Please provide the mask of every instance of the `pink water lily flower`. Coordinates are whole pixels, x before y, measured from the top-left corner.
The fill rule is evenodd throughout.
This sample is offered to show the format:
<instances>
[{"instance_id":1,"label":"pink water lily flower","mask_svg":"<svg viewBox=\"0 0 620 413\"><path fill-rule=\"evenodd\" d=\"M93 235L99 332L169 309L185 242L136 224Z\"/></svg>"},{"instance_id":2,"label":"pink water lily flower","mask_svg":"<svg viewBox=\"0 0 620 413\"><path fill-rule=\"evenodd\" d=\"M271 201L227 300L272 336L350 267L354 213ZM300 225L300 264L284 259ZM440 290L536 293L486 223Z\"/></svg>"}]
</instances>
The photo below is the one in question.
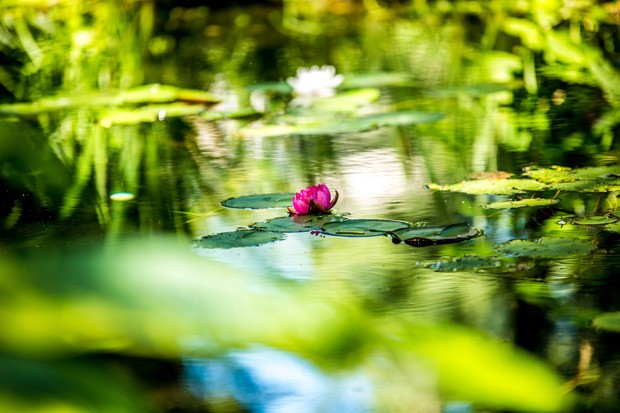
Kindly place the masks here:
<instances>
[{"instance_id":1,"label":"pink water lily flower","mask_svg":"<svg viewBox=\"0 0 620 413\"><path fill-rule=\"evenodd\" d=\"M288 208L291 215L297 215L320 214L328 212L336 203L338 199L338 193L336 190L333 200L328 187L324 184L320 184L316 185L310 186L300 191L293 196L292 201L293 208Z\"/></svg>"}]
</instances>

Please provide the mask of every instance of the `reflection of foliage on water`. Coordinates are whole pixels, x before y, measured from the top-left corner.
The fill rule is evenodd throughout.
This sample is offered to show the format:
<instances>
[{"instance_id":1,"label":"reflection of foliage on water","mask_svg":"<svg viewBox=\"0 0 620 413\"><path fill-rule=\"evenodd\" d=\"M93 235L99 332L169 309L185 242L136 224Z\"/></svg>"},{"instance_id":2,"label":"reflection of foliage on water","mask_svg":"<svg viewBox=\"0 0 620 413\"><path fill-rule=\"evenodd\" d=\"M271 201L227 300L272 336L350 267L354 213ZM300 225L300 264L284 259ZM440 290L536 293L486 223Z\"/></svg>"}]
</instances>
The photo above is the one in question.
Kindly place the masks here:
<instances>
[{"instance_id":1,"label":"reflection of foliage on water","mask_svg":"<svg viewBox=\"0 0 620 413\"><path fill-rule=\"evenodd\" d=\"M262 284L283 272L265 256L246 260L255 267L239 277L164 243L148 250L143 243L123 245L111 255L51 254L42 261L39 250L27 252L27 260L2 259L3 324L0 346L22 357L59 355L85 365L93 353L175 359L188 353L207 356L252 342L299 352L331 368L356 363L390 385L377 390L383 402L405 410L421 393L436 411L440 403L438 388L460 398L509 409L561 410L557 376L542 362L473 332L480 329L506 342L515 342L531 351L544 352L517 335L536 330L538 318L517 313L517 328L509 322L513 307L545 309L557 330L545 333L547 358L570 373L571 361L558 360L580 344L585 350L591 342L574 333L597 313L618 305L616 292L575 306L581 281L598 293L617 270L612 252L617 246L618 224L613 217L593 219L590 215L618 204L615 192L604 198L565 193L558 202L570 215L532 201L517 201L492 212L479 207L498 200L487 192L475 195L432 193L421 188L427 182L452 183L467 179L469 173L505 169L515 174L526 156L530 163L570 165L617 162L618 129L617 4L584 2L415 2L415 7L385 8L378 2L284 1L284 8L216 12L203 7L156 10L154 2L115 1L58 2L53 6L35 0L3 2L0 36L0 100L38 102L50 97L119 94L146 83L164 83L190 88L208 88L223 98L222 110L233 111L259 101L266 120L304 120L288 103L292 96L280 90L250 91L248 83L291 77L299 67L333 63L345 77L342 89L373 88L362 110L390 110L385 118L362 113L367 124L344 122L344 132L387 126L378 132L348 134L344 140L330 136L335 123L299 136L240 137L243 125L204 115L172 119L145 101L124 106L110 101L98 108L91 104L34 113L13 113L0 121L1 187L8 190L1 209L3 227L39 246L27 226L63 216L65 232L80 233L83 225L91 225L85 235L160 230L185 232L187 224L177 212L214 214L228 225L229 212L217 210L222 195L287 192L326 174L344 183L347 168L364 169L366 179L388 167L411 177L379 188L384 192L402 184L403 190L380 199L416 201L414 205L389 204L381 214L397 209L397 219L412 219L430 211L436 216L458 216L485 230L486 238L423 253L376 242L362 254L345 239L315 239L311 248L289 250L297 268L306 265L319 282L297 295L298 289ZM517 258L497 273L492 248L514 238L537 238L541 235L596 243L601 249L585 258L535 262L539 257ZM130 412L141 393L126 394L115 373L95 374L88 383L121 396ZM37 376L48 384L84 372L64 363L37 362ZM31 380L32 364L0 360L2 366ZM412 126L419 112L441 112L445 120ZM617 329L617 313L597 318L599 327ZM109 195L120 190L136 196L135 201L109 201ZM464 251L471 258L441 265L438 254L461 257ZM422 265L440 265L455 272L431 273ZM364 181L364 204L377 200ZM577 379L591 370L585 354ZM205 219L192 230L202 233L210 224ZM472 326L455 328L444 320ZM84 386L82 395L90 396L94 389ZM563 182L565 189L584 183ZM219 190L218 197L201 196ZM281 225L273 219L262 225ZM107 405L95 396L93 404Z\"/></svg>"}]
</instances>

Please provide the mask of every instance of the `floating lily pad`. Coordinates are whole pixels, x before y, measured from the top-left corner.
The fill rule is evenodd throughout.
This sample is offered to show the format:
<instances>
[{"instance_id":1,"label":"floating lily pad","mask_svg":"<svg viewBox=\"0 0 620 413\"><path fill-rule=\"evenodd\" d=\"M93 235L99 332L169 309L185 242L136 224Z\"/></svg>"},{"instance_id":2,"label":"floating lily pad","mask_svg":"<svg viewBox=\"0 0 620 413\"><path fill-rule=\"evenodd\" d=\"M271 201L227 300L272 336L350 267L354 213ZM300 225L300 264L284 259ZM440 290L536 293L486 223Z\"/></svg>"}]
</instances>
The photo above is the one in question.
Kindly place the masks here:
<instances>
[{"instance_id":1,"label":"floating lily pad","mask_svg":"<svg viewBox=\"0 0 620 413\"><path fill-rule=\"evenodd\" d=\"M594 318L593 322L593 326L598 329L613 332L620 333L620 312L608 312L600 315Z\"/></svg>"},{"instance_id":2,"label":"floating lily pad","mask_svg":"<svg viewBox=\"0 0 620 413\"><path fill-rule=\"evenodd\" d=\"M395 126L401 126L425 123L441 120L444 116L443 114L434 112L423 112L411 110L401 110L392 112L372 114L366 116L360 119L368 123L368 125L372 127Z\"/></svg>"},{"instance_id":3,"label":"floating lily pad","mask_svg":"<svg viewBox=\"0 0 620 413\"><path fill-rule=\"evenodd\" d=\"M582 180L570 182L564 182L553 185L552 189L571 192L605 193L610 192L620 191L620 179L616 178L614 179Z\"/></svg>"},{"instance_id":4,"label":"floating lily pad","mask_svg":"<svg viewBox=\"0 0 620 413\"><path fill-rule=\"evenodd\" d=\"M547 206L554 205L558 203L558 199L542 199L535 198L531 199L527 199L515 201L495 202L482 205L485 209L511 209L527 207L534 207Z\"/></svg>"},{"instance_id":5,"label":"floating lily pad","mask_svg":"<svg viewBox=\"0 0 620 413\"><path fill-rule=\"evenodd\" d=\"M550 168L541 168L532 166L524 168L523 176L526 176L544 183L553 183L566 182L576 180L570 173L572 169L566 167L554 166Z\"/></svg>"},{"instance_id":6,"label":"floating lily pad","mask_svg":"<svg viewBox=\"0 0 620 413\"><path fill-rule=\"evenodd\" d=\"M579 255L586 255L594 251L596 247L594 244L575 239L563 238L542 237L536 240L512 240L497 246L496 249L499 253L515 257L557 258Z\"/></svg>"},{"instance_id":7,"label":"floating lily pad","mask_svg":"<svg viewBox=\"0 0 620 413\"><path fill-rule=\"evenodd\" d=\"M333 117L327 118L312 119L306 122L291 124L253 124L239 130L243 136L250 137L270 137L290 135L298 135L302 136L317 135L329 135L361 132L381 127L409 125L417 124L436 121L441 119L443 115L439 113L429 112L421 112L409 110L367 115L357 118L346 118L342 119Z\"/></svg>"},{"instance_id":8,"label":"floating lily pad","mask_svg":"<svg viewBox=\"0 0 620 413\"><path fill-rule=\"evenodd\" d=\"M356 110L361 106L370 103L379 99L380 95L380 90L373 88L366 88L364 89L357 89L339 93L333 96L314 100L311 105L312 110L317 110L323 112L348 112Z\"/></svg>"},{"instance_id":9,"label":"floating lily pad","mask_svg":"<svg viewBox=\"0 0 620 413\"><path fill-rule=\"evenodd\" d=\"M396 87L402 87L411 86L415 84L413 77L410 73L402 72L380 72L378 73L372 73L352 75L354 74L346 75L345 79L341 85L342 88L353 89L363 87L383 87L387 86Z\"/></svg>"},{"instance_id":10,"label":"floating lily pad","mask_svg":"<svg viewBox=\"0 0 620 413\"><path fill-rule=\"evenodd\" d=\"M450 185L440 185L432 183L426 186L430 189L442 191L459 192L470 194L514 194L523 193L529 191L538 191L547 189L546 185L535 180L529 179L479 179L466 181Z\"/></svg>"},{"instance_id":11,"label":"floating lily pad","mask_svg":"<svg viewBox=\"0 0 620 413\"><path fill-rule=\"evenodd\" d=\"M508 85L493 83L482 83L473 85L463 86L452 88L441 89L431 92L433 96L445 98L450 97L455 97L461 95L473 96L477 97L500 92L510 91L511 89Z\"/></svg>"},{"instance_id":12,"label":"floating lily pad","mask_svg":"<svg viewBox=\"0 0 620 413\"><path fill-rule=\"evenodd\" d=\"M456 258L425 263L424 267L432 269L437 272L478 271L483 271L489 269L497 270L502 267L507 267L507 264L503 263L498 257L485 257L470 255L464 255L466 256ZM511 268L514 268L514 264L510 264Z\"/></svg>"},{"instance_id":13,"label":"floating lily pad","mask_svg":"<svg viewBox=\"0 0 620 413\"><path fill-rule=\"evenodd\" d=\"M405 221L378 219L350 219L340 222L329 222L322 226L321 233L327 235L346 237L367 237L380 236L398 229L411 227L411 224Z\"/></svg>"},{"instance_id":14,"label":"floating lily pad","mask_svg":"<svg viewBox=\"0 0 620 413\"><path fill-rule=\"evenodd\" d=\"M329 222L335 222L344 220L344 218L333 215L322 215L318 216L314 215L294 215L292 216L278 217L263 222L255 223L249 226L252 228L269 231L286 233L289 232L307 232L316 229L320 229L325 224Z\"/></svg>"},{"instance_id":15,"label":"floating lily pad","mask_svg":"<svg viewBox=\"0 0 620 413\"><path fill-rule=\"evenodd\" d=\"M388 234L391 238L393 242L397 244L403 242L411 246L418 247L422 247L461 242L480 236L482 231L472 227L467 223L458 223L445 226L437 226L417 227L403 228L392 231Z\"/></svg>"},{"instance_id":16,"label":"floating lily pad","mask_svg":"<svg viewBox=\"0 0 620 413\"><path fill-rule=\"evenodd\" d=\"M206 91L179 88L167 85L153 84L115 92L102 92L98 91L80 94L65 95L46 98L30 103L0 104L0 115L15 115L30 116L67 109L82 107L133 105L152 103L182 102L206 104L219 102L221 100Z\"/></svg>"},{"instance_id":17,"label":"floating lily pad","mask_svg":"<svg viewBox=\"0 0 620 413\"><path fill-rule=\"evenodd\" d=\"M526 168L523 174L539 181L550 185L550 189L565 191L580 192L610 192L620 190L620 167L614 166L591 167L574 169L564 167L556 166L549 168L544 168L530 167Z\"/></svg>"},{"instance_id":18,"label":"floating lily pad","mask_svg":"<svg viewBox=\"0 0 620 413\"><path fill-rule=\"evenodd\" d=\"M610 215L601 216L581 217L571 218L570 223L578 225L603 225L612 224L618 221L620 218L610 214Z\"/></svg>"},{"instance_id":19,"label":"floating lily pad","mask_svg":"<svg viewBox=\"0 0 620 413\"><path fill-rule=\"evenodd\" d=\"M292 193L276 193L272 194L264 194L250 195L230 198L221 202L221 205L228 208L241 209L259 209L282 208L292 205L292 197L296 194Z\"/></svg>"},{"instance_id":20,"label":"floating lily pad","mask_svg":"<svg viewBox=\"0 0 620 413\"><path fill-rule=\"evenodd\" d=\"M114 125L127 124L149 123L170 118L197 115L205 111L204 105L192 104L194 105L174 103L176 104L150 105L141 107L134 109L120 109L109 111L103 114L100 120L100 124L107 127Z\"/></svg>"},{"instance_id":21,"label":"floating lily pad","mask_svg":"<svg viewBox=\"0 0 620 413\"><path fill-rule=\"evenodd\" d=\"M256 229L240 229L235 231L225 232L205 236L195 241L196 245L203 248L214 248L227 249L232 248L257 246L277 241L284 239L284 234L280 232L276 232L264 231Z\"/></svg>"},{"instance_id":22,"label":"floating lily pad","mask_svg":"<svg viewBox=\"0 0 620 413\"><path fill-rule=\"evenodd\" d=\"M261 114L251 107L244 107L236 110L230 111L215 111L207 110L202 112L201 117L206 120L211 121L223 120L228 119L240 119L257 117Z\"/></svg>"}]
</instances>

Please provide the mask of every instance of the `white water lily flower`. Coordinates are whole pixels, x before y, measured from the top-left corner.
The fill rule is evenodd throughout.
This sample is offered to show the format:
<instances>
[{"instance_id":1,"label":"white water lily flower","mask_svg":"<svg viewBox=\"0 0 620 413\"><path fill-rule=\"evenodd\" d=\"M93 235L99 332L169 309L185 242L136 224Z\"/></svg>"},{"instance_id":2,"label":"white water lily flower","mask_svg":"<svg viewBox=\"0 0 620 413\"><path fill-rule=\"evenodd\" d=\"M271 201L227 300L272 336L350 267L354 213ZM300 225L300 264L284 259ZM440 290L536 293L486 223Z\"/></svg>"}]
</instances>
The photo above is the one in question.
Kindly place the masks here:
<instances>
[{"instance_id":1,"label":"white water lily flower","mask_svg":"<svg viewBox=\"0 0 620 413\"><path fill-rule=\"evenodd\" d=\"M333 66L325 65L321 67L313 66L310 69L301 67L297 69L296 77L289 77L286 82L293 88L293 92L296 96L304 98L316 98L333 96L337 87L344 81L344 75L336 75L336 70Z\"/></svg>"}]
</instances>

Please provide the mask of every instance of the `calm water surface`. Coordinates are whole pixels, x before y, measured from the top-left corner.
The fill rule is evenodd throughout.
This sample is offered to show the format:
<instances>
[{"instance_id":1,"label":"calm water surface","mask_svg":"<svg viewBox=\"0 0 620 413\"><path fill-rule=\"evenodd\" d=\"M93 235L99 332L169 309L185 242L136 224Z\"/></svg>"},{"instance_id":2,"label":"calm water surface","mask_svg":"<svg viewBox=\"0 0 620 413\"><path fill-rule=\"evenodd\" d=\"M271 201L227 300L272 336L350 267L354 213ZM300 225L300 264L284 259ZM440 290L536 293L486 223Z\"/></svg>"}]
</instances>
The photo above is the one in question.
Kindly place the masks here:
<instances>
[{"instance_id":1,"label":"calm water surface","mask_svg":"<svg viewBox=\"0 0 620 413\"><path fill-rule=\"evenodd\" d=\"M130 55L112 65L137 70L132 79L211 91L224 100L218 108L232 111L262 99L264 123L287 111L296 117L289 93L272 92L263 84L292 77L298 67L331 64L350 81L379 73L406 74L406 82L395 85L360 84L380 91L380 99L363 104L356 115L405 109L443 113L443 120L415 125L388 126L355 133L258 137L242 133L254 119L210 121L193 116L111 125L101 124L111 107L65 109L2 118L1 139L23 137L24 146L0 146L4 194L1 270L6 278L1 287L12 300L0 304L0 318L11 332L0 336L0 362L26 377L33 368L43 383L54 383L56 375L72 377L73 368L93 368L104 375L85 380L94 395L101 389L119 391L121 411L151 411L136 400L163 411L254 412L401 412L563 411L557 394L536 394L536 387L574 391L581 396L573 411L619 411L620 357L617 334L592 328L596 315L620 310L617 276L620 260L617 226L561 224L569 217L618 213L616 194L536 192L519 195L474 195L429 190L426 184L454 184L481 173L521 173L526 166L618 166L617 124L605 141L592 131L592 119L613 110L599 89L541 76L535 89L520 73L529 55L514 54L514 47L489 48L483 25L433 12L427 21L414 14L369 16L353 29L339 20L310 34L272 25L274 16L261 8L209 14L204 8L161 11L161 27ZM231 209L221 206L222 200L244 195L294 192L321 182L341 196L332 213L350 218L402 220L420 225L437 226L466 222L484 234L467 242L419 248L393 243L386 236L353 238L287 232L281 241L246 248L203 248L198 239L287 215L286 209ZM510 258L497 253L496 246L514 239L534 240L542 237L575 238L598 245L594 253L543 258ZM487 210L481 205L522 197L560 198L557 207ZM127 202L110 201L109 195L124 190L136 196ZM131 392L116 384L121 375L139 383ZM38 394L37 383L17 389L27 396ZM55 393L52 385L49 399L80 404ZM137 23L117 18L118 32ZM146 62L135 62L145 49L150 53ZM11 398L0 398L0 405L15 406ZM97 412L107 404L93 396ZM106 80L106 72L95 72L94 78ZM38 89L59 92L46 83Z\"/></svg>"}]
</instances>

